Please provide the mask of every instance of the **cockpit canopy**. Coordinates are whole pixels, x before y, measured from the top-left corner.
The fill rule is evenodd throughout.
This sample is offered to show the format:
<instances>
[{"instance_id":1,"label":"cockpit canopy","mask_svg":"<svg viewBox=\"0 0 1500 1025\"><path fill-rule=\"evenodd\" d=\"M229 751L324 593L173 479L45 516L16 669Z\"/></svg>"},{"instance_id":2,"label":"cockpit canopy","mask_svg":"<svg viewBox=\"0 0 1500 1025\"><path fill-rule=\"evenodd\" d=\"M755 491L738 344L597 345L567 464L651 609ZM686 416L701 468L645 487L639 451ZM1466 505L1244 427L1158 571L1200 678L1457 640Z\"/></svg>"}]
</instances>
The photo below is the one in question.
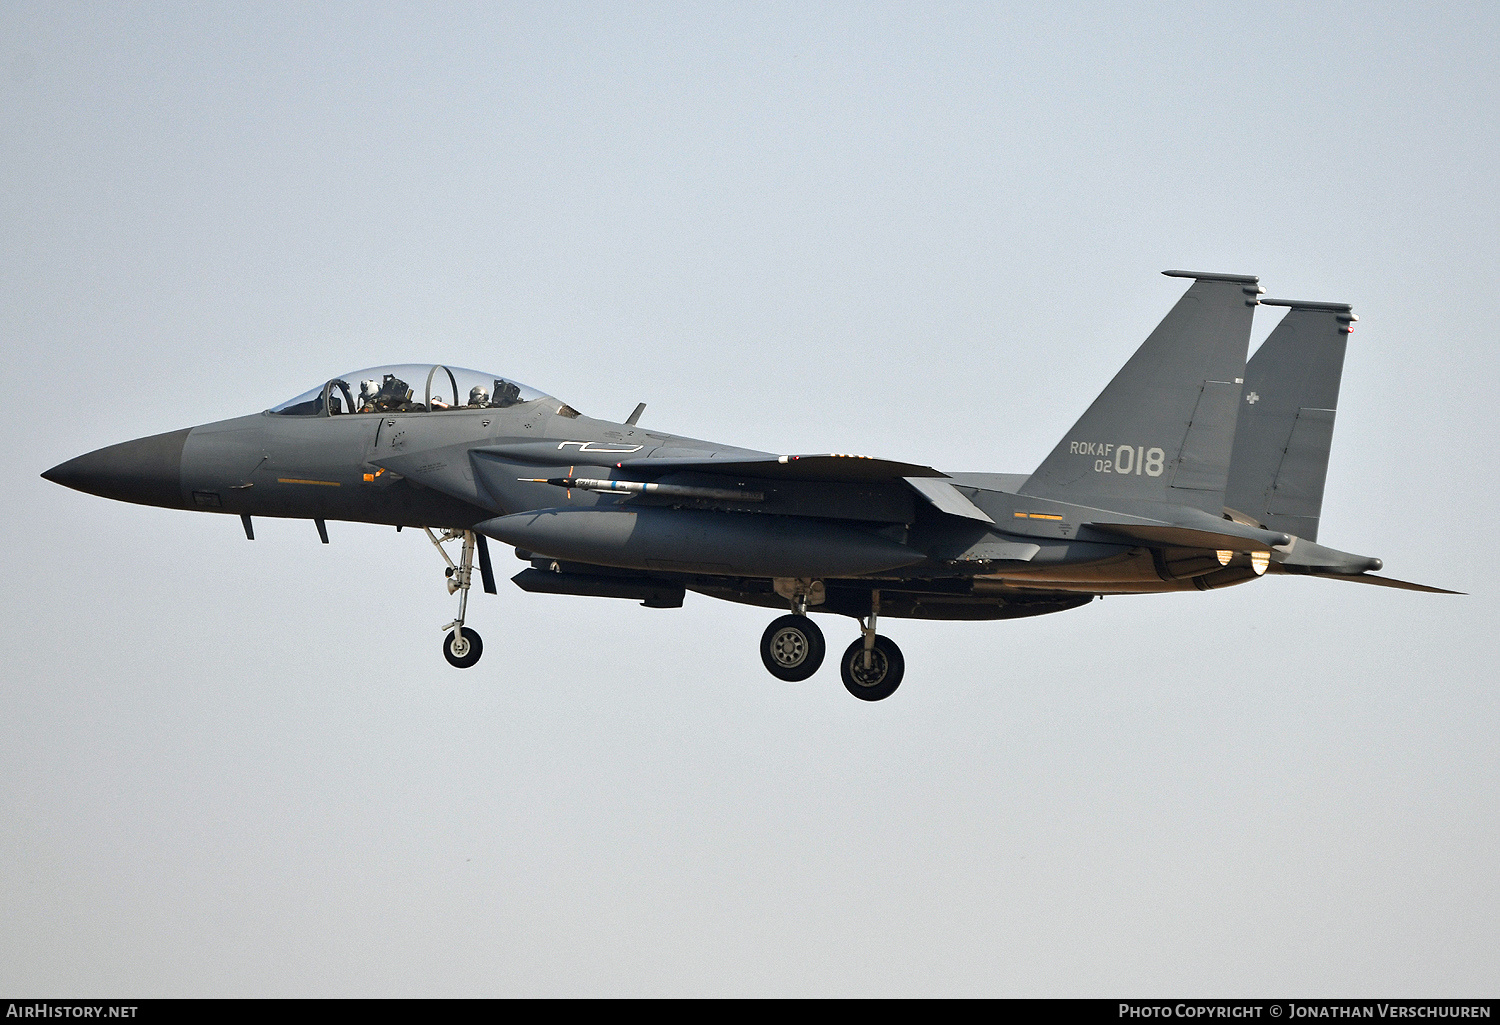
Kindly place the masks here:
<instances>
[{"instance_id":1,"label":"cockpit canopy","mask_svg":"<svg viewBox=\"0 0 1500 1025\"><path fill-rule=\"evenodd\" d=\"M298 416L431 412L503 408L546 397L544 393L496 375L468 369L426 364L384 365L340 376L270 409L271 414Z\"/></svg>"}]
</instances>

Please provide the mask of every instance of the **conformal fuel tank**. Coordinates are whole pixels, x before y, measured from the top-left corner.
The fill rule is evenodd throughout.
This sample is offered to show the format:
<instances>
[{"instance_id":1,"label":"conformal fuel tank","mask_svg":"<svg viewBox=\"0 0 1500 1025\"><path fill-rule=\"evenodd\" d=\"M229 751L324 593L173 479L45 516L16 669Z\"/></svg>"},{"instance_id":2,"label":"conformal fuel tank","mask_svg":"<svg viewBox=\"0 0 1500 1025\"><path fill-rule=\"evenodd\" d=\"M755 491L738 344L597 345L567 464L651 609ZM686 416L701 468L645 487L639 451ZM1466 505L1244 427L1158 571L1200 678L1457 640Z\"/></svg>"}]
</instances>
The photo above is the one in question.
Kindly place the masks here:
<instances>
[{"instance_id":1,"label":"conformal fuel tank","mask_svg":"<svg viewBox=\"0 0 1500 1025\"><path fill-rule=\"evenodd\" d=\"M502 516L479 523L473 529L489 537L541 555L569 561L632 569L769 577L785 576L842 577L879 573L922 562L926 557L917 550L848 525L801 517L730 512L646 508L642 509L553 509Z\"/></svg>"}]
</instances>

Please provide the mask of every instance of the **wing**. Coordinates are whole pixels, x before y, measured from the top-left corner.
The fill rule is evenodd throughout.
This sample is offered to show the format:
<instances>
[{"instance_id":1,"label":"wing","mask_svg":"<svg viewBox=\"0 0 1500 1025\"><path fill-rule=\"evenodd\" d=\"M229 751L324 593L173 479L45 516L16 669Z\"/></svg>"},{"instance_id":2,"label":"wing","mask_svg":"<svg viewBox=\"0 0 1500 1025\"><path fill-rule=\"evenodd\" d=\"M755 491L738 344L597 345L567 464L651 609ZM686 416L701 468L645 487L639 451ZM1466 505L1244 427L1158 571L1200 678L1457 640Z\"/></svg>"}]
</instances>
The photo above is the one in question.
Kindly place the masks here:
<instances>
[{"instance_id":1,"label":"wing","mask_svg":"<svg viewBox=\"0 0 1500 1025\"><path fill-rule=\"evenodd\" d=\"M648 475L690 472L752 477L767 480L849 482L894 482L906 477L945 477L943 473L931 467L865 456L841 454L770 455L747 454L745 450L734 450L722 456L704 453L641 456L643 446L609 442L546 441L473 446L470 451L476 455L546 466L575 465L610 467Z\"/></svg>"},{"instance_id":2,"label":"wing","mask_svg":"<svg viewBox=\"0 0 1500 1025\"><path fill-rule=\"evenodd\" d=\"M621 469L651 473L694 472L749 477L766 480L868 483L897 482L909 477L938 478L947 476L931 467L865 456L838 454L810 454L771 456L749 459L732 457L723 459L697 457L635 458L627 457L611 464Z\"/></svg>"}]
</instances>

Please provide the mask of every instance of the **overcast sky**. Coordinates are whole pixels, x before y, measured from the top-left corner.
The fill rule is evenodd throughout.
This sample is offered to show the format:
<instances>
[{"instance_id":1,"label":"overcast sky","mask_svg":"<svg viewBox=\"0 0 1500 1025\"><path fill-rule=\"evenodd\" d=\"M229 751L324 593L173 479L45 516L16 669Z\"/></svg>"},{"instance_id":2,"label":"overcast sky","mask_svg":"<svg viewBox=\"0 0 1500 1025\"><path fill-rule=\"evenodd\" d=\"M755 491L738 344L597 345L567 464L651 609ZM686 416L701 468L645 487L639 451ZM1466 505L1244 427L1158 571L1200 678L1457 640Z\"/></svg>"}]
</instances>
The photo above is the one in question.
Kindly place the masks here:
<instances>
[{"instance_id":1,"label":"overcast sky","mask_svg":"<svg viewBox=\"0 0 1500 1025\"><path fill-rule=\"evenodd\" d=\"M16 995L1493 995L1500 987L1500 723L1494 559L1500 251L1500 16L1495 5L643 5L35 4L0 2L0 339L7 374L0 561L8 591L0 647L0 992ZM106 444L257 411L357 367L428 359L510 375L598 417L622 419L642 400L651 427L776 452L855 451L960 470L1030 472L1183 292L1173 267L1259 274L1270 296L1352 303L1361 318L1349 349L1319 541L1385 560L1387 574L1470 592L1465 598L1279 577L1216 593L1112 598L1060 616L984 624L883 621L909 667L900 693L877 705L850 698L832 661L801 685L773 680L755 652L769 612L690 595L682 610L502 590L470 603L485 659L464 673L442 660L439 627L454 615L436 555L420 534L366 526L261 520L252 545L234 518L115 504L41 481L45 468ZM821 618L834 652L856 636L853 621ZM1253 345L1281 315L1258 310ZM525 567L497 548L504 577Z\"/></svg>"}]
</instances>

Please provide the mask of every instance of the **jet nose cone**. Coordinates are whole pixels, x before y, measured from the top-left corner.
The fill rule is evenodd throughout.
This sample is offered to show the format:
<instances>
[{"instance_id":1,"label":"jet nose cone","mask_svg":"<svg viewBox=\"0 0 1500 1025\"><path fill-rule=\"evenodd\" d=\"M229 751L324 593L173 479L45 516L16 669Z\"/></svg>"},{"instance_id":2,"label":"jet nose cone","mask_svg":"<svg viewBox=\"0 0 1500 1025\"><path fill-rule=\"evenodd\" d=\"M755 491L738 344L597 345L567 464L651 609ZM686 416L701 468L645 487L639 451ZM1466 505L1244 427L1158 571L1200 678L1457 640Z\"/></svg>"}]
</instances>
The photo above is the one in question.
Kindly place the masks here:
<instances>
[{"instance_id":1,"label":"jet nose cone","mask_svg":"<svg viewBox=\"0 0 1500 1025\"><path fill-rule=\"evenodd\" d=\"M47 470L41 475L44 479L81 491L121 501L176 508L188 508L182 497L181 478L182 453L190 428L106 447L80 456Z\"/></svg>"}]
</instances>

